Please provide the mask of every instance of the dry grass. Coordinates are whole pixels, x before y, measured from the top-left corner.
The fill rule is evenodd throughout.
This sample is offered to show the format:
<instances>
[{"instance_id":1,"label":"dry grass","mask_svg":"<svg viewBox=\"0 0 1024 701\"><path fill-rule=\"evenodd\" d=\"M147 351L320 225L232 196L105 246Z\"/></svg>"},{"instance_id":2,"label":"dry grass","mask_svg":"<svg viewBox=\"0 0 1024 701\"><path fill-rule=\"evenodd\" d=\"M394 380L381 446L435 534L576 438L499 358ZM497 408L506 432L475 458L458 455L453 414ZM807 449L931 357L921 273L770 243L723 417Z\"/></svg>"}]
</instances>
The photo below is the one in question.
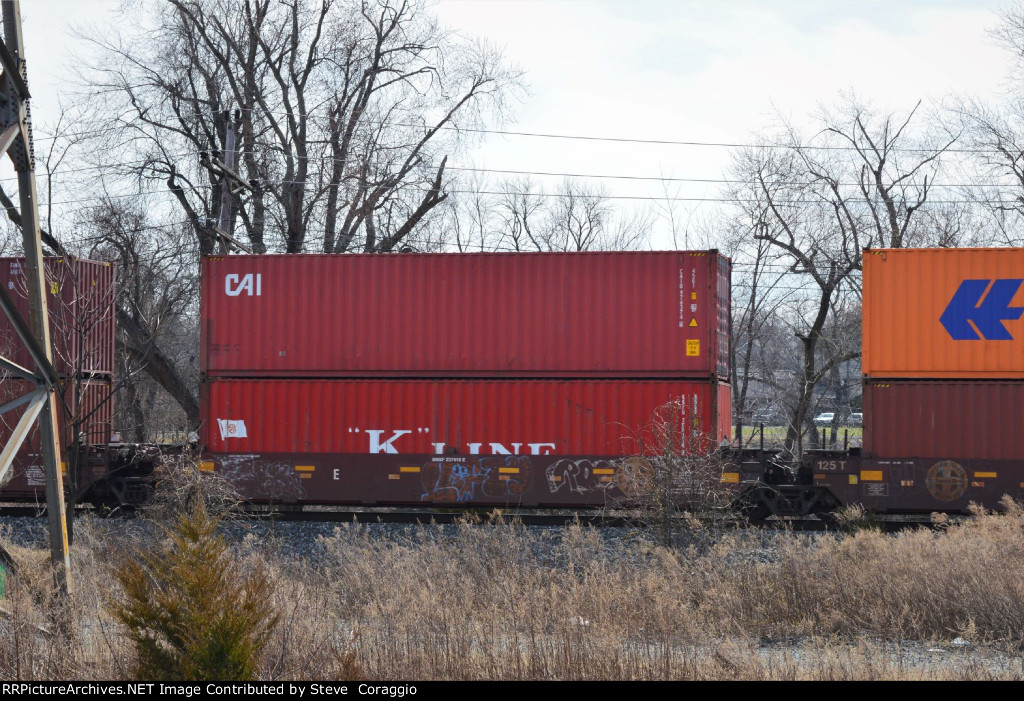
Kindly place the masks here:
<instances>
[{"instance_id":1,"label":"dry grass","mask_svg":"<svg viewBox=\"0 0 1024 701\"><path fill-rule=\"evenodd\" d=\"M667 549L653 545L646 535L612 540L584 527L541 532L510 524L409 529L401 536L382 537L373 527L344 527L320 541L324 556L315 562L296 562L280 555L272 541L250 539L235 547L236 566L269 578L280 619L259 673L266 679L805 679L1022 678L1020 646L1024 640L1024 510L1011 503L1005 515L983 514L963 524L890 536L871 530L817 537L747 531L724 535L711 548ZM75 550L76 592L71 636L53 635L46 612L53 609L44 586L45 556L11 547L23 567L4 604L10 616L0 620L0 678L108 678L128 675L131 653L108 611L112 564L124 549L84 521ZM975 647L953 648L949 643L959 635Z\"/></svg>"}]
</instances>

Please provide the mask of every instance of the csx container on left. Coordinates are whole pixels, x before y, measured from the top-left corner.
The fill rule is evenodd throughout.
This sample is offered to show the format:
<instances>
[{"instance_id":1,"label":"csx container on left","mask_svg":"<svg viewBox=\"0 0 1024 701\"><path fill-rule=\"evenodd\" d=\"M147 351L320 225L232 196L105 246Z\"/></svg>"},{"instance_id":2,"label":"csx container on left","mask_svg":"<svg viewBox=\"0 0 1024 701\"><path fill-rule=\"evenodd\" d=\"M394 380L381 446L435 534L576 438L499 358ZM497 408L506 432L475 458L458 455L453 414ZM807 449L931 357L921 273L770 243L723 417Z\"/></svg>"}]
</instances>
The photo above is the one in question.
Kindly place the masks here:
<instances>
[{"instance_id":1,"label":"csx container on left","mask_svg":"<svg viewBox=\"0 0 1024 701\"><path fill-rule=\"evenodd\" d=\"M50 330L54 348L54 365L61 376L68 377L76 374L110 376L114 373L115 319L115 265L110 263L70 258L46 258L44 262L48 312L51 322ZM28 320L27 284L24 258L0 258L0 281L27 322ZM16 334L6 315L0 313L0 354L27 368L33 369L31 357Z\"/></svg>"},{"instance_id":2,"label":"csx container on left","mask_svg":"<svg viewBox=\"0 0 1024 701\"><path fill-rule=\"evenodd\" d=\"M684 252L663 252L281 255L207 257L202 261L201 370L208 377L366 377L729 378L730 261L714 251Z\"/></svg>"},{"instance_id":3,"label":"csx container on left","mask_svg":"<svg viewBox=\"0 0 1024 701\"><path fill-rule=\"evenodd\" d=\"M105 379L84 381L76 386L71 382L64 388L57 414L62 461L68 463L67 451L73 439L72 432L76 424L84 445L104 446L110 442L114 409L111 380ZM14 459L11 468L4 477L0 499L5 496L42 494L45 486L41 460L39 428L33 427ZM30 382L14 379L5 379L0 385L0 403L5 403L32 391L34 387ZM5 445L23 414L24 407L0 415L0 445Z\"/></svg>"}]
</instances>

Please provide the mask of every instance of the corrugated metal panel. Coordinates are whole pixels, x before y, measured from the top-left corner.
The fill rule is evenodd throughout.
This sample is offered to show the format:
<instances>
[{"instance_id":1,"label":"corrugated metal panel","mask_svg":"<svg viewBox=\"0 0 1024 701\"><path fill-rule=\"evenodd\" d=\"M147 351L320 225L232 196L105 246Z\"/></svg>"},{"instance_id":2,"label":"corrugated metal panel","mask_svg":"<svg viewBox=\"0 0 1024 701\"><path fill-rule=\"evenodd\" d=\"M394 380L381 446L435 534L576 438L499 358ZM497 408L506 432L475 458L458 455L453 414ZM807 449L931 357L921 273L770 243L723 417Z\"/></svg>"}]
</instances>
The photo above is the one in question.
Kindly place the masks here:
<instances>
[{"instance_id":1,"label":"corrugated metal panel","mask_svg":"<svg viewBox=\"0 0 1024 701\"><path fill-rule=\"evenodd\" d=\"M863 373L875 378L1024 378L1024 284L1024 249L890 249L866 251L864 255L863 342Z\"/></svg>"},{"instance_id":2,"label":"corrugated metal panel","mask_svg":"<svg viewBox=\"0 0 1024 701\"><path fill-rule=\"evenodd\" d=\"M730 379L731 341L732 337L731 320L731 261L723 256L718 256L717 283L717 306L718 320L717 343L718 347L715 360L717 364L716 372L718 377L725 379Z\"/></svg>"},{"instance_id":3,"label":"corrugated metal panel","mask_svg":"<svg viewBox=\"0 0 1024 701\"><path fill-rule=\"evenodd\" d=\"M686 448L694 451L729 439L731 428L729 387L710 382L668 381L560 381L302 380L215 380L204 383L202 442L213 453L440 453L453 448L461 454L488 453L590 455L629 455L657 445L651 433L643 431L656 416L684 432Z\"/></svg>"},{"instance_id":4,"label":"corrugated metal panel","mask_svg":"<svg viewBox=\"0 0 1024 701\"><path fill-rule=\"evenodd\" d=\"M67 461L66 451L72 440L73 420L79 419L78 431L85 434L85 442L94 445L107 445L111 436L114 410L112 386L109 380L91 380L81 384L78 393L71 385L65 388L63 398L71 412L70 417L63 407L58 408L58 420L62 449L62 460ZM18 453L0 495L41 493L45 486L41 460L39 432L37 426L31 432ZM6 402L30 392L33 386L26 381L8 379L0 382L0 403ZM0 415L0 447L6 443L22 414L22 409Z\"/></svg>"},{"instance_id":5,"label":"corrugated metal panel","mask_svg":"<svg viewBox=\"0 0 1024 701\"><path fill-rule=\"evenodd\" d=\"M55 357L54 364L61 376L71 376L77 372L110 376L114 373L115 319L115 267L112 263L60 258L46 258L47 299ZM0 282L7 290L26 319L28 315L27 289L23 258L0 258ZM6 316L0 313L0 353L26 367L32 368L31 358L20 342Z\"/></svg>"},{"instance_id":6,"label":"corrugated metal panel","mask_svg":"<svg viewBox=\"0 0 1024 701\"><path fill-rule=\"evenodd\" d=\"M941 457L982 460L1003 460L1024 459L1024 382L1004 381L938 381L893 380L864 382L864 451L869 456L895 458L937 458Z\"/></svg>"},{"instance_id":7,"label":"corrugated metal panel","mask_svg":"<svg viewBox=\"0 0 1024 701\"><path fill-rule=\"evenodd\" d=\"M201 367L207 376L370 377L577 377L728 377L729 261L714 252L405 254L383 255L280 255L213 257L203 259Z\"/></svg>"}]
</instances>

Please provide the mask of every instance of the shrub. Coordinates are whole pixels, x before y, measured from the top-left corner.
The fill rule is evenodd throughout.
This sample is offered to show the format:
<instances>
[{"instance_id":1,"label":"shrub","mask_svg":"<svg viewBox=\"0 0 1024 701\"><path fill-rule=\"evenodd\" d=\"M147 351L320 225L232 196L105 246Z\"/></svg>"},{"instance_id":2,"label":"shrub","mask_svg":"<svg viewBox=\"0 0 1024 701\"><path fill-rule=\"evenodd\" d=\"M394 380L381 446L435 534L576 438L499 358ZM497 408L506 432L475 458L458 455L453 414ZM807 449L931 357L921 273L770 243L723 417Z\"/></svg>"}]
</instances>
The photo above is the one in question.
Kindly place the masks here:
<instances>
[{"instance_id":1,"label":"shrub","mask_svg":"<svg viewBox=\"0 0 1024 701\"><path fill-rule=\"evenodd\" d=\"M210 515L202 498L192 500L191 507L180 512L173 526L167 529L165 542L153 551L136 548L133 557L123 557L115 570L115 578L123 588L124 598L113 603L113 615L125 627L136 656L134 677L149 680L250 680L255 678L258 659L277 621L271 610L269 585L265 579L252 574L244 575L235 570L225 540L216 533L219 518Z\"/></svg>"}]
</instances>

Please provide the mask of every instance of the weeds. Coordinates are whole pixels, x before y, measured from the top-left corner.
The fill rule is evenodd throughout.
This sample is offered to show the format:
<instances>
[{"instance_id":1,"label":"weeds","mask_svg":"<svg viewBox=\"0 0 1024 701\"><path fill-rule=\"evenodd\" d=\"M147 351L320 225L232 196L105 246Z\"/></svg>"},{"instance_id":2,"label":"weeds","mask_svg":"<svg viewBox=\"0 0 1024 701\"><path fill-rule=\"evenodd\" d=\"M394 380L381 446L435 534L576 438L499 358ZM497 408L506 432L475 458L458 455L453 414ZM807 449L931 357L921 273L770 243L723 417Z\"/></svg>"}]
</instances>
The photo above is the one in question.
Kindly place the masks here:
<instances>
[{"instance_id":1,"label":"weeds","mask_svg":"<svg viewBox=\"0 0 1024 701\"><path fill-rule=\"evenodd\" d=\"M267 584L260 597L279 620L275 629L264 628L265 645L250 672L259 679L955 679L1022 678L1020 647L1024 639L1024 581L1018 575L1024 552L1024 509L1007 501L1004 514L979 513L972 519L890 536L869 528L812 536L750 530L721 532L712 543L669 548L658 545L649 529L616 535L577 526L556 531L528 529L514 522L446 527L345 526L320 540L314 561L287 559L274 544L251 538L222 553L239 579L258 575ZM71 645L57 645L45 630L47 595L31 586L33 570L46 567L45 555L12 548L20 575L11 578L6 617L0 617L0 676L7 678L125 678L135 674L132 625L96 601L95 592L108 591L128 547L98 532L100 524L84 519L74 553L77 591L94 593L73 599L75 633Z\"/></svg>"}]
</instances>

